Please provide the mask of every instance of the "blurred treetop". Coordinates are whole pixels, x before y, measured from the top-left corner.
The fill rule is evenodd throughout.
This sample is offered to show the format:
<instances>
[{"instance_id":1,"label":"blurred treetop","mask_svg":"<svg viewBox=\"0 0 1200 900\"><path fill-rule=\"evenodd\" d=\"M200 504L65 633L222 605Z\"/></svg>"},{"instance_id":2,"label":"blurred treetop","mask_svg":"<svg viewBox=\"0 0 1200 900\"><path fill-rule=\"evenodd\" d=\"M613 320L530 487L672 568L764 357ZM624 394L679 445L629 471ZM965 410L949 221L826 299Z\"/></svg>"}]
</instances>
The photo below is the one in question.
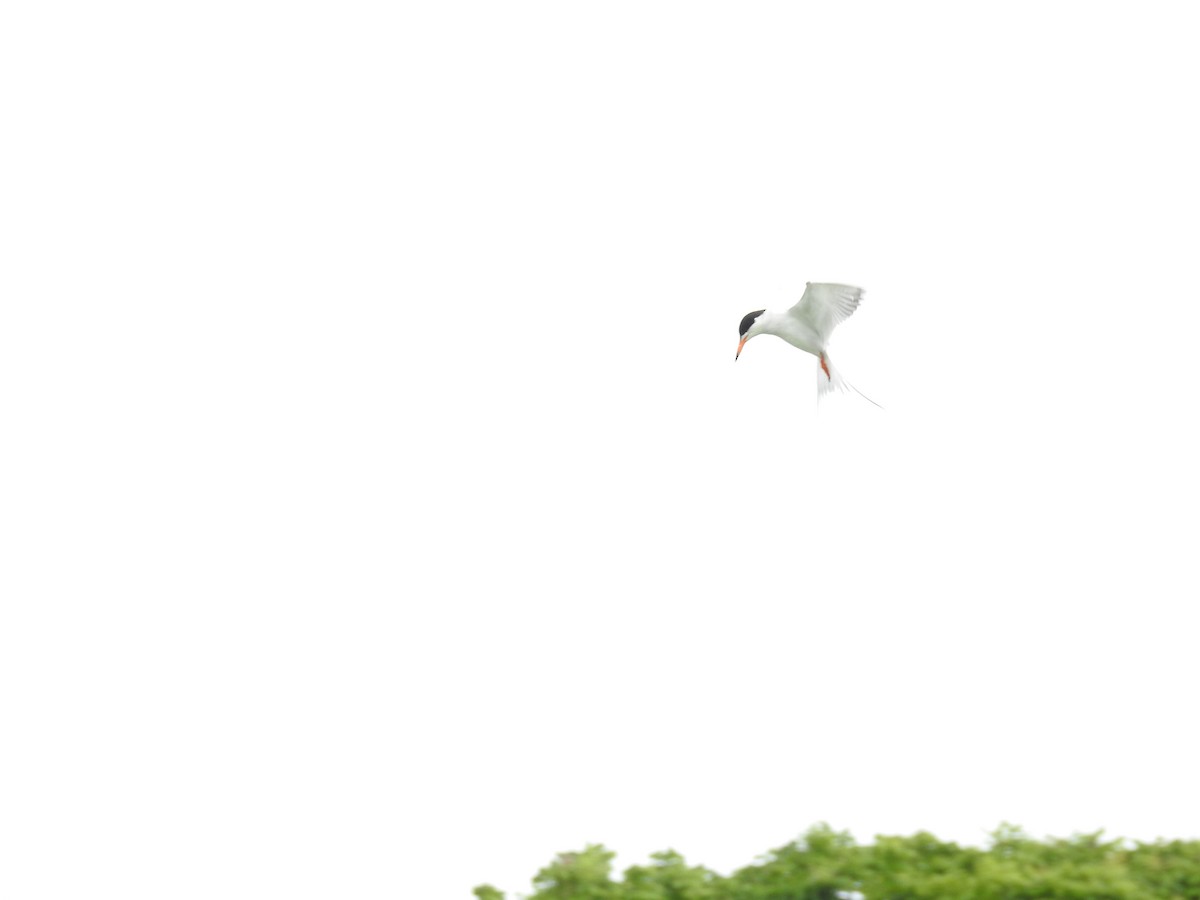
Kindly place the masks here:
<instances>
[{"instance_id":1,"label":"blurred treetop","mask_svg":"<svg viewBox=\"0 0 1200 900\"><path fill-rule=\"evenodd\" d=\"M802 838L768 853L757 862L723 877L700 866L690 866L673 849L653 854L649 865L630 866L619 881L612 877L613 852L600 845L590 845L578 852L562 853L534 876L532 900L867 900L1056 900L1063 897L1072 900L1200 900L1200 840L1140 843L1103 839L1102 832L1037 840L1007 823L993 832L987 850L946 843L923 831L910 837L878 836L873 844L858 845L848 832L837 832L823 824L810 829ZM504 900L503 893L485 884L473 890L478 900Z\"/></svg>"}]
</instances>

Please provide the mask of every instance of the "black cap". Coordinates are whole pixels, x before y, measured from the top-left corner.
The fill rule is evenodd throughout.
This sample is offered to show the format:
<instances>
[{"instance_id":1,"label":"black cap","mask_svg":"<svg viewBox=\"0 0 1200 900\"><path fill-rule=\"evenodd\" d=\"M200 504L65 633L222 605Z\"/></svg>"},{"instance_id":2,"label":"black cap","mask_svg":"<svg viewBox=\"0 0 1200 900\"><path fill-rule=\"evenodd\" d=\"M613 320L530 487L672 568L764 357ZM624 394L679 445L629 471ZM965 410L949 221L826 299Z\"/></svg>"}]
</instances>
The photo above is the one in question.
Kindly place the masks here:
<instances>
[{"instance_id":1,"label":"black cap","mask_svg":"<svg viewBox=\"0 0 1200 900\"><path fill-rule=\"evenodd\" d=\"M757 317L762 314L765 310L757 310L746 315L742 320L739 327L739 335L744 338L748 331Z\"/></svg>"}]
</instances>

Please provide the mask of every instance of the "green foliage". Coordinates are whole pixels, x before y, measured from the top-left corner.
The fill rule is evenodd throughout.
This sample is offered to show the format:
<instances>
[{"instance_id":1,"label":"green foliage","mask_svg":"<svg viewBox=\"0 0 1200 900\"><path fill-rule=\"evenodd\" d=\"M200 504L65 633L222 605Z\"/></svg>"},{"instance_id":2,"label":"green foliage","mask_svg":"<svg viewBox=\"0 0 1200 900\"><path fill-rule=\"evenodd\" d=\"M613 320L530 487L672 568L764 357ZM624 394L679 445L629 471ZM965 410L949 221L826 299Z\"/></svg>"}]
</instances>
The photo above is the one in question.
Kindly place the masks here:
<instances>
[{"instance_id":1,"label":"green foliage","mask_svg":"<svg viewBox=\"0 0 1200 900\"><path fill-rule=\"evenodd\" d=\"M1013 825L1003 824L992 834L988 849L961 847L922 831L909 837L877 836L873 844L858 846L850 834L821 825L727 877L688 864L672 849L652 855L650 864L630 866L620 881L612 879L613 852L594 844L577 853L561 853L533 879L536 892L527 900L842 900L863 895L870 900L1200 900L1200 841L1175 841L1133 845L1120 839L1106 840L1101 832L1038 841ZM487 885L474 889L477 900L504 900L500 892Z\"/></svg>"},{"instance_id":2,"label":"green foliage","mask_svg":"<svg viewBox=\"0 0 1200 900\"><path fill-rule=\"evenodd\" d=\"M809 830L800 840L772 851L757 865L738 870L729 880L726 893L717 899L744 900L835 900L838 891L856 890L863 868L863 855L848 832L835 832L828 825L822 824Z\"/></svg>"},{"instance_id":3,"label":"green foliage","mask_svg":"<svg viewBox=\"0 0 1200 900\"><path fill-rule=\"evenodd\" d=\"M1131 876L1140 884L1144 885L1153 897L1185 898L1189 900L1200 900L1200 841L1174 841L1167 843L1161 841L1151 844L1140 844L1128 854L1128 863Z\"/></svg>"},{"instance_id":4,"label":"green foliage","mask_svg":"<svg viewBox=\"0 0 1200 900\"><path fill-rule=\"evenodd\" d=\"M626 870L620 896L621 900L717 900L719 895L714 874L700 867L688 867L682 856L672 850L652 854L653 865L647 866L632 866Z\"/></svg>"},{"instance_id":5,"label":"green foliage","mask_svg":"<svg viewBox=\"0 0 1200 900\"><path fill-rule=\"evenodd\" d=\"M552 863L539 871L534 880L534 885L537 891L531 900L611 900L619 898L618 887L611 879L611 862L616 853L608 851L601 845L590 845L578 853L560 853Z\"/></svg>"}]
</instances>

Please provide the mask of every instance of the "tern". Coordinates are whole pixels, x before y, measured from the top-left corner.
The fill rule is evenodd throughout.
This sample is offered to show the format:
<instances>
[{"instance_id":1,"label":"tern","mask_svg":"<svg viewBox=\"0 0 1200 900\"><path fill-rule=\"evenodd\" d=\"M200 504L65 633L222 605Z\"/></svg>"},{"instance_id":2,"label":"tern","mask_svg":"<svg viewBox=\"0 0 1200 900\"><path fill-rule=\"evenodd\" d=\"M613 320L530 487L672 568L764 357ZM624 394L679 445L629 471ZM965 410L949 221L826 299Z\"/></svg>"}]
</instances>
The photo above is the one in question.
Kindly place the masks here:
<instances>
[{"instance_id":1,"label":"tern","mask_svg":"<svg viewBox=\"0 0 1200 900\"><path fill-rule=\"evenodd\" d=\"M779 337L794 346L817 357L818 401L825 395L835 390L853 390L875 405L879 404L862 394L841 376L829 358L827 344L835 327L854 313L858 307L863 293L863 288L841 284L809 282L799 302L785 312L781 313L764 310L756 310L745 315L739 326L740 341L735 359L737 359L748 340L760 334L771 334Z\"/></svg>"}]
</instances>

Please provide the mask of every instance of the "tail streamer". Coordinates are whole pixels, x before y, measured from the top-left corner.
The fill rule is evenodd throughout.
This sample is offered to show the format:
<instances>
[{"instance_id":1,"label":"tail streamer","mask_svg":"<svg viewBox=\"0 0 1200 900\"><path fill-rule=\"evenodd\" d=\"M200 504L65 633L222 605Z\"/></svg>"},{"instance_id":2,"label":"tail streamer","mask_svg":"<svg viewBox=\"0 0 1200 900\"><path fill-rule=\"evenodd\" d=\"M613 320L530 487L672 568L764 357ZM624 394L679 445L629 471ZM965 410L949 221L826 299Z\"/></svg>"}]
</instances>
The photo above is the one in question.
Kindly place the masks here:
<instances>
[{"instance_id":1,"label":"tail streamer","mask_svg":"<svg viewBox=\"0 0 1200 900\"><path fill-rule=\"evenodd\" d=\"M884 409L881 405L868 397L843 378L826 354L821 354L818 359L817 377L818 385L818 402L827 395L836 391L848 392L852 391L879 408Z\"/></svg>"}]
</instances>

